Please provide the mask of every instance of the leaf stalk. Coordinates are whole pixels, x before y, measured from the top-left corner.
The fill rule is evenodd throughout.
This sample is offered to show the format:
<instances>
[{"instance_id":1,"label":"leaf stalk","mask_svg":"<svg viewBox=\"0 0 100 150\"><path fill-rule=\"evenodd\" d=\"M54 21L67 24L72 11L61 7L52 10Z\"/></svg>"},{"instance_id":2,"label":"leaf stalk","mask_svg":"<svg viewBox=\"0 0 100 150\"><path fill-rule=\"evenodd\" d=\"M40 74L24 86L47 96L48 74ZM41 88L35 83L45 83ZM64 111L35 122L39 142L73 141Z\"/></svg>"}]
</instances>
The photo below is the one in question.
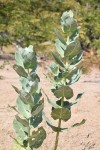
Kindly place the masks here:
<instances>
[{"instance_id":1,"label":"leaf stalk","mask_svg":"<svg viewBox=\"0 0 100 150\"><path fill-rule=\"evenodd\" d=\"M59 129L56 134L55 145L54 146L54 150L57 150L59 140L59 136L60 132ZM61 110L60 117L58 123L58 128L61 128L61 124L62 118L61 119L62 113L62 108ZM61 107L63 107L64 101L64 97L62 97L61 103Z\"/></svg>"}]
</instances>

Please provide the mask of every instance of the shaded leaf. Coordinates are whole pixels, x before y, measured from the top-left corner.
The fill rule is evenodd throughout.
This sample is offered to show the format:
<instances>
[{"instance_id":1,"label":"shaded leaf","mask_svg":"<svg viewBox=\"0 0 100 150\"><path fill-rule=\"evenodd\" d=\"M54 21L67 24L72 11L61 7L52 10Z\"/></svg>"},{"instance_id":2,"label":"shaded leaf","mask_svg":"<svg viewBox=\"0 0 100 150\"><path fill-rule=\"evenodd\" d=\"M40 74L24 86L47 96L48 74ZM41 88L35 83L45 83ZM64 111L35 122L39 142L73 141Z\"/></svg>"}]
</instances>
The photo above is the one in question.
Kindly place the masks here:
<instances>
[{"instance_id":1,"label":"shaded leaf","mask_svg":"<svg viewBox=\"0 0 100 150\"><path fill-rule=\"evenodd\" d=\"M73 104L67 101L64 101L63 103L63 107L69 109L70 110L72 105ZM56 102L60 107L61 105L61 103L62 99L58 100Z\"/></svg>"},{"instance_id":2,"label":"shaded leaf","mask_svg":"<svg viewBox=\"0 0 100 150\"><path fill-rule=\"evenodd\" d=\"M38 89L38 80L37 78L34 82L30 81L28 84L30 87L29 93L31 94L35 93Z\"/></svg>"},{"instance_id":3,"label":"shaded leaf","mask_svg":"<svg viewBox=\"0 0 100 150\"><path fill-rule=\"evenodd\" d=\"M57 132L60 131L58 132L68 131L74 127L76 127L82 125L87 121L84 119L79 123L75 123L75 124L69 127L65 128L59 128L53 125L50 120L46 117L45 113L43 111L43 116L44 116L47 123L49 127L51 127L53 131Z\"/></svg>"},{"instance_id":4,"label":"shaded leaf","mask_svg":"<svg viewBox=\"0 0 100 150\"><path fill-rule=\"evenodd\" d=\"M56 131L61 131L61 129L53 125L50 120L46 117L45 113L43 111L43 115L49 127L51 127L53 131L58 132Z\"/></svg>"},{"instance_id":5,"label":"shaded leaf","mask_svg":"<svg viewBox=\"0 0 100 150\"><path fill-rule=\"evenodd\" d=\"M79 126L84 124L86 121L84 118L80 123L76 123L73 125L71 126L74 127Z\"/></svg>"},{"instance_id":6,"label":"shaded leaf","mask_svg":"<svg viewBox=\"0 0 100 150\"><path fill-rule=\"evenodd\" d=\"M79 64L82 59L83 53L83 51L80 51L82 52L78 52L80 53L75 57L72 59L71 60L71 64L69 64L75 66Z\"/></svg>"},{"instance_id":7,"label":"shaded leaf","mask_svg":"<svg viewBox=\"0 0 100 150\"><path fill-rule=\"evenodd\" d=\"M72 102L72 106L73 105L77 104L80 100L82 96L84 93L79 93L81 94L78 94L75 100L75 101Z\"/></svg>"},{"instance_id":8,"label":"shaded leaf","mask_svg":"<svg viewBox=\"0 0 100 150\"><path fill-rule=\"evenodd\" d=\"M16 106L10 106L8 103L8 107L12 109L18 113L18 109L17 111Z\"/></svg>"},{"instance_id":9,"label":"shaded leaf","mask_svg":"<svg viewBox=\"0 0 100 150\"><path fill-rule=\"evenodd\" d=\"M31 71L29 74L27 79L30 81L35 81L37 78L39 82L40 80L40 79L38 75L34 72Z\"/></svg>"},{"instance_id":10,"label":"shaded leaf","mask_svg":"<svg viewBox=\"0 0 100 150\"><path fill-rule=\"evenodd\" d=\"M71 117L71 111L69 109L65 108L55 108L57 109L53 109L51 115L54 120L58 119L62 119L64 121L68 121Z\"/></svg>"},{"instance_id":11,"label":"shaded leaf","mask_svg":"<svg viewBox=\"0 0 100 150\"><path fill-rule=\"evenodd\" d=\"M15 64L16 65L13 65L14 70L16 71L18 75L26 78L28 75L24 69L24 68Z\"/></svg>"},{"instance_id":12,"label":"shaded leaf","mask_svg":"<svg viewBox=\"0 0 100 150\"><path fill-rule=\"evenodd\" d=\"M23 90L21 90L20 95L21 100L26 104L30 104L32 107L34 104L34 100L31 94L28 93Z\"/></svg>"},{"instance_id":13,"label":"shaded leaf","mask_svg":"<svg viewBox=\"0 0 100 150\"><path fill-rule=\"evenodd\" d=\"M23 126L28 127L29 125L28 121L29 120L25 119L20 118L17 114L15 117L17 121L21 123Z\"/></svg>"},{"instance_id":14,"label":"shaded leaf","mask_svg":"<svg viewBox=\"0 0 100 150\"><path fill-rule=\"evenodd\" d=\"M64 97L67 99L69 99L73 97L73 90L68 86L64 86L64 85L58 88L59 89L54 90L54 94L57 98Z\"/></svg>"},{"instance_id":15,"label":"shaded leaf","mask_svg":"<svg viewBox=\"0 0 100 150\"><path fill-rule=\"evenodd\" d=\"M30 125L35 128L42 122L42 111L39 113L37 113L39 114L30 118Z\"/></svg>"},{"instance_id":16,"label":"shaded leaf","mask_svg":"<svg viewBox=\"0 0 100 150\"><path fill-rule=\"evenodd\" d=\"M59 64L61 67L65 68L64 64L60 59L58 56L57 54L56 56L56 54L52 52L54 58L58 65Z\"/></svg>"},{"instance_id":17,"label":"shaded leaf","mask_svg":"<svg viewBox=\"0 0 100 150\"><path fill-rule=\"evenodd\" d=\"M56 29L54 30L56 34L58 39L65 45L66 45L66 42L60 32Z\"/></svg>"},{"instance_id":18,"label":"shaded leaf","mask_svg":"<svg viewBox=\"0 0 100 150\"><path fill-rule=\"evenodd\" d=\"M19 94L20 92L20 90L16 87L13 85L12 86L17 93Z\"/></svg>"},{"instance_id":19,"label":"shaded leaf","mask_svg":"<svg viewBox=\"0 0 100 150\"><path fill-rule=\"evenodd\" d=\"M42 95L42 93L41 92L37 92L33 94L34 102L34 104L37 104L40 99Z\"/></svg>"},{"instance_id":20,"label":"shaded leaf","mask_svg":"<svg viewBox=\"0 0 100 150\"><path fill-rule=\"evenodd\" d=\"M51 104L53 108L62 108L50 99L49 98L43 89L42 89L44 94L45 94L46 97L49 104Z\"/></svg>"},{"instance_id":21,"label":"shaded leaf","mask_svg":"<svg viewBox=\"0 0 100 150\"><path fill-rule=\"evenodd\" d=\"M29 139L29 143L30 147L35 148L39 148L42 144L46 137L46 132L43 127L40 127L40 129L39 127L37 131L34 131L33 130L32 135Z\"/></svg>"},{"instance_id":22,"label":"shaded leaf","mask_svg":"<svg viewBox=\"0 0 100 150\"><path fill-rule=\"evenodd\" d=\"M36 116L37 115L43 110L44 106L44 99L40 100L42 101L38 101L40 102L34 106L33 105L32 111L33 112L31 112L33 116Z\"/></svg>"}]
</instances>

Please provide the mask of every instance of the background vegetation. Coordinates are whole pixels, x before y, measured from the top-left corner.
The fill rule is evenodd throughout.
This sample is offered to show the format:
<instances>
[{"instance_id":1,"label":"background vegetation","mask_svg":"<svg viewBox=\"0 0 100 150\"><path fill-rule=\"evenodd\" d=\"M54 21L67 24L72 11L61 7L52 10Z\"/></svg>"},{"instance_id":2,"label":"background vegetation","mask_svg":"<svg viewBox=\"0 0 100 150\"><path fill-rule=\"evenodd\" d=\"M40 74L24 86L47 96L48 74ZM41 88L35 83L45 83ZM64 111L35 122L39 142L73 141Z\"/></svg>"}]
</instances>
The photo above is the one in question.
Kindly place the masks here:
<instances>
[{"instance_id":1,"label":"background vegetation","mask_svg":"<svg viewBox=\"0 0 100 150\"><path fill-rule=\"evenodd\" d=\"M51 50L51 42L53 43L55 38L54 29L56 26L60 31L60 21L59 19L63 11L70 10L70 9L74 12L76 19L77 17L78 22L81 27L81 32L80 37L82 48L86 50L89 49L95 50L96 54L100 55L100 5L100 1L98 0L41 0L43 1L35 0L0 0L0 45L1 49L4 45L6 45L14 43L18 44L24 47L24 46L28 46L30 44L34 45L35 44L37 48L41 51L46 47L46 50L50 48Z\"/></svg>"}]
</instances>

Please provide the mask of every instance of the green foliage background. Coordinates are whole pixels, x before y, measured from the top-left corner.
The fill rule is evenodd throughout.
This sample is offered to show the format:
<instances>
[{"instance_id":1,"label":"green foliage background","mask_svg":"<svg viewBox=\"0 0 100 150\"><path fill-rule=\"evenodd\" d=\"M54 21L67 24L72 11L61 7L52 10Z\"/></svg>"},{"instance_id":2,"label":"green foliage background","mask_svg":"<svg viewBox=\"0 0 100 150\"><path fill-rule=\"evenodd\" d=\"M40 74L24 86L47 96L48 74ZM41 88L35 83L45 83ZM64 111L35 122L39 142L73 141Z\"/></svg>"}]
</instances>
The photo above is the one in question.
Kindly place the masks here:
<instances>
[{"instance_id":1,"label":"green foliage background","mask_svg":"<svg viewBox=\"0 0 100 150\"><path fill-rule=\"evenodd\" d=\"M79 25L81 26L81 32L80 37L81 43L84 49L91 48L89 49L93 48L97 50L100 49L100 4L99 0L41 0L43 1L35 0L0 0L0 46L10 44L16 41L22 46L27 46L30 44L34 45L34 44L38 45L38 49L42 50L44 47L41 43L51 40L53 43L55 38L54 29L56 26L59 30L60 28L59 19L63 11L66 11L71 9L74 13Z\"/></svg>"}]
</instances>

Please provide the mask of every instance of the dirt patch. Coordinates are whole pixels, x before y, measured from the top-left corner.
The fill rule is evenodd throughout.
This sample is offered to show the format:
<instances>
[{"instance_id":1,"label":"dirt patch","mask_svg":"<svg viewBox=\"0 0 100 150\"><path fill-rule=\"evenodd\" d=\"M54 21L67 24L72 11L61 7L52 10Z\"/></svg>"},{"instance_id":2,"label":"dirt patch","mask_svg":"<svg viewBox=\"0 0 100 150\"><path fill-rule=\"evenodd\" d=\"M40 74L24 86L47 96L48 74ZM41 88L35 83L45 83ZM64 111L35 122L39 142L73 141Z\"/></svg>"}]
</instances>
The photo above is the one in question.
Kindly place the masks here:
<instances>
[{"instance_id":1,"label":"dirt patch","mask_svg":"<svg viewBox=\"0 0 100 150\"><path fill-rule=\"evenodd\" d=\"M74 91L74 99L78 93L84 92L84 94L81 100L76 106L72 108L72 119L66 123L62 124L63 127L66 127L80 121L84 118L86 119L86 123L82 126L75 128L74 128L68 132L61 133L59 141L59 145L58 150L100 150L100 73L98 69L93 68L91 72L92 73L90 73L86 75L82 75L81 79L74 85L72 87ZM9 136L15 136L15 133L12 125L14 117L16 113L7 106L9 105L14 106L16 102L17 95L11 85L15 85L15 86L19 87L18 76L12 68L12 62L9 63L11 64L6 65L4 69L0 71L0 76L2 76L2 79L0 79L0 150L13 150L13 141L11 137ZM55 139L55 134L46 124L44 119L43 125L46 129L47 133L47 138L44 142L40 150L53 150L54 141ZM50 90L50 83L45 79L44 72L46 72L47 71L40 67L38 71L39 72L39 76L41 76L41 80L42 88L46 91L47 95L51 97L54 101L54 98L51 93ZM45 112L47 116L50 116L50 111L51 107L47 102L45 98ZM52 122L57 124L57 120Z\"/></svg>"}]
</instances>

